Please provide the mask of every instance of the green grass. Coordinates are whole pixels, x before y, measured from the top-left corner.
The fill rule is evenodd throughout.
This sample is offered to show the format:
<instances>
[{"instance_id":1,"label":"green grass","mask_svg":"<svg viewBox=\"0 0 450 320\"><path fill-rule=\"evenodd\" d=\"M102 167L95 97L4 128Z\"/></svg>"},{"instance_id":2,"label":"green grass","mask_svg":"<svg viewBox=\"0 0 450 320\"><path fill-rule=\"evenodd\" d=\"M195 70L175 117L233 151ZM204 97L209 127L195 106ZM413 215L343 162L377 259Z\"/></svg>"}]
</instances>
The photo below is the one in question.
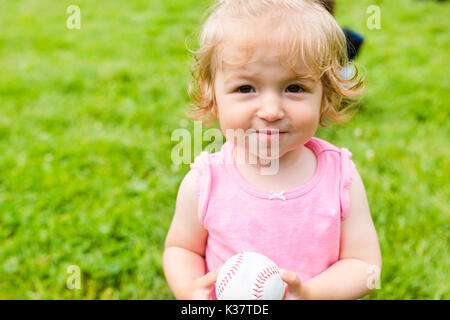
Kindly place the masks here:
<instances>
[{"instance_id":1,"label":"green grass","mask_svg":"<svg viewBox=\"0 0 450 320\"><path fill-rule=\"evenodd\" d=\"M183 115L189 104L187 88L190 77L188 66L192 61L184 41L198 31L207 1L182 0L172 1L77 1L82 13L81 30L66 29L67 8L73 1L0 1L0 222L0 299L173 299L164 277L161 260L165 236L173 214L177 189L189 165L173 166L170 149L177 143L170 140L172 131L186 125ZM357 61L365 67L369 81L360 112L348 123L319 130L317 136L349 149L365 184L383 255L382 285L364 299L449 299L449 241L450 209L448 204L450 163L448 94L449 90L448 64L450 16L449 4L430 1L359 1L339 0L336 16L340 24L361 32L367 40ZM68 265L79 265L81 272L81 290L69 290L66 286ZM368 30L366 8L375 3L381 8L381 29Z\"/></svg>"}]
</instances>

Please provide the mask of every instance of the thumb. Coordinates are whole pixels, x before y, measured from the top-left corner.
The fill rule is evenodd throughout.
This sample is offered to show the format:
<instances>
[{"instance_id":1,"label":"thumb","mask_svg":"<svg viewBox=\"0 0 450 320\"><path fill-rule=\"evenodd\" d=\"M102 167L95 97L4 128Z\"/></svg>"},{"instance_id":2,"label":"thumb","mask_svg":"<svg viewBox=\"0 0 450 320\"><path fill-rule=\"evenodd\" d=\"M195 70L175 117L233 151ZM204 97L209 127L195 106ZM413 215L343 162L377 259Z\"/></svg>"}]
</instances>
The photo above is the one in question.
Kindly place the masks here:
<instances>
[{"instance_id":1,"label":"thumb","mask_svg":"<svg viewBox=\"0 0 450 320\"><path fill-rule=\"evenodd\" d=\"M201 280L202 285L206 287L209 287L215 284L216 280L218 275L219 269L216 269L209 272L202 277Z\"/></svg>"},{"instance_id":2,"label":"thumb","mask_svg":"<svg viewBox=\"0 0 450 320\"><path fill-rule=\"evenodd\" d=\"M295 272L286 270L284 269L280 269L280 276L283 281L287 283L291 290L295 290L300 288L301 286L301 282L298 276Z\"/></svg>"}]
</instances>

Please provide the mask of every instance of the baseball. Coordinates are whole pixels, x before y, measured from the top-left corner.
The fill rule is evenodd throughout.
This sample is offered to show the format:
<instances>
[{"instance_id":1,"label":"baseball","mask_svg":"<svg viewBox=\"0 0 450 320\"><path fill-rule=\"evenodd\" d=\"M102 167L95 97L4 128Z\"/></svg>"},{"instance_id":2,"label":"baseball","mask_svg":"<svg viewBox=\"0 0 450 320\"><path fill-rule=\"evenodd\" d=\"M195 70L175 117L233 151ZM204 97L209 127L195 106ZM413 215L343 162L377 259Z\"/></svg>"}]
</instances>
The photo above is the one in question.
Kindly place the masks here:
<instances>
[{"instance_id":1,"label":"baseball","mask_svg":"<svg viewBox=\"0 0 450 320\"><path fill-rule=\"evenodd\" d=\"M233 256L226 261L220 270L216 282L216 295L219 300L281 300L284 293L284 283L281 279L279 269L275 263L267 257L261 254L253 252L248 252L244 251Z\"/></svg>"}]
</instances>

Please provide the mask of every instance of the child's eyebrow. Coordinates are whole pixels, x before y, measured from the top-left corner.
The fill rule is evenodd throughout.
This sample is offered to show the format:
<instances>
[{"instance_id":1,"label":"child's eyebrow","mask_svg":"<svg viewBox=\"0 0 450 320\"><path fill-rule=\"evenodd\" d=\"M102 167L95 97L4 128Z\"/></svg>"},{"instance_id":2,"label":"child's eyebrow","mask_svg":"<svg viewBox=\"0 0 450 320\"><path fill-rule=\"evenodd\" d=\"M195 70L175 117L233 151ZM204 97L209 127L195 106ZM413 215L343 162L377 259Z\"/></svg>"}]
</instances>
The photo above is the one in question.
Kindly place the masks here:
<instances>
[{"instance_id":1,"label":"child's eyebrow","mask_svg":"<svg viewBox=\"0 0 450 320\"><path fill-rule=\"evenodd\" d=\"M287 81L300 80L306 82L314 82L316 81L313 76L309 75L301 74L297 74L292 76L285 80Z\"/></svg>"},{"instance_id":2,"label":"child's eyebrow","mask_svg":"<svg viewBox=\"0 0 450 320\"><path fill-rule=\"evenodd\" d=\"M246 71L242 70L236 71L232 71L232 70L227 72L228 76L226 79L226 83L227 81L231 81L235 79L244 78L256 78L256 72Z\"/></svg>"},{"instance_id":3,"label":"child's eyebrow","mask_svg":"<svg viewBox=\"0 0 450 320\"><path fill-rule=\"evenodd\" d=\"M236 80L243 79L257 80L256 73L254 72L243 72L241 71L230 75L225 79L225 83L228 83ZM312 76L303 74L295 74L283 79L282 80L282 81L287 82L296 80L300 80L304 82L310 82L314 84L315 80Z\"/></svg>"}]
</instances>

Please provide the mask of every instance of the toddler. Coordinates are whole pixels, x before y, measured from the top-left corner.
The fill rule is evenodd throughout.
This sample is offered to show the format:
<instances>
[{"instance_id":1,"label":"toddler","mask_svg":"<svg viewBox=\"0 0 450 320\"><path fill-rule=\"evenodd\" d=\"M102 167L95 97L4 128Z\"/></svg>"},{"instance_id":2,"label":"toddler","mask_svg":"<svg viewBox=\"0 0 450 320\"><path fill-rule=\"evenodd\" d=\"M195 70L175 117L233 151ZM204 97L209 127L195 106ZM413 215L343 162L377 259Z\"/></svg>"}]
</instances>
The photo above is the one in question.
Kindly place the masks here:
<instances>
[{"instance_id":1,"label":"toddler","mask_svg":"<svg viewBox=\"0 0 450 320\"><path fill-rule=\"evenodd\" d=\"M226 260L240 251L252 251L264 254L279 266L285 286L284 299L358 299L370 292L379 278L381 269L381 256L376 231L373 224L363 182L351 158L351 152L314 136L318 127L348 120L354 113L348 104L344 109L340 102L360 96L363 80L356 74L350 81L339 78L339 72L348 61L344 34L330 13L316 0L226 0L213 4L202 30L199 50L195 51L194 86L189 88L196 105L192 118L205 120L207 124L218 123L227 140L219 151L214 153L203 152L196 157L178 190L175 213L166 238L163 265L168 284L177 299L215 299L214 287L218 271Z\"/></svg>"}]
</instances>

